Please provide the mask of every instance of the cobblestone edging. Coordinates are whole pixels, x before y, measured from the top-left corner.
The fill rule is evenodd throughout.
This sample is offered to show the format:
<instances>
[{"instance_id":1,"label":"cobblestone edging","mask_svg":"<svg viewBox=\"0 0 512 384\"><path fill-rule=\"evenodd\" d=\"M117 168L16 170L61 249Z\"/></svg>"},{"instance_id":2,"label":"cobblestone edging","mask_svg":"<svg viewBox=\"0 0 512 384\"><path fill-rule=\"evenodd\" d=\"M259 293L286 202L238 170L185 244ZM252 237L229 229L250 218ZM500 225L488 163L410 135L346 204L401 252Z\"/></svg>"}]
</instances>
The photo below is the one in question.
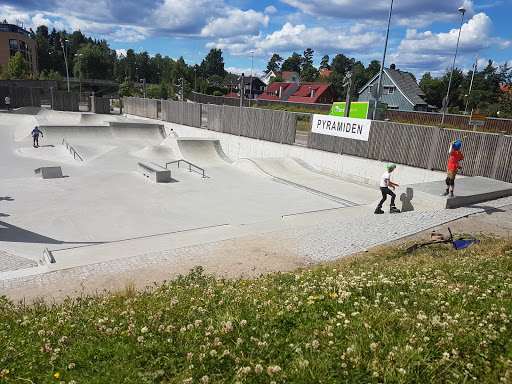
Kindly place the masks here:
<instances>
[{"instance_id":1,"label":"cobblestone edging","mask_svg":"<svg viewBox=\"0 0 512 384\"><path fill-rule=\"evenodd\" d=\"M26 259L9 253L4 251L0 250L0 272L5 272L28 268L37 267L38 263L32 260Z\"/></svg>"}]
</instances>

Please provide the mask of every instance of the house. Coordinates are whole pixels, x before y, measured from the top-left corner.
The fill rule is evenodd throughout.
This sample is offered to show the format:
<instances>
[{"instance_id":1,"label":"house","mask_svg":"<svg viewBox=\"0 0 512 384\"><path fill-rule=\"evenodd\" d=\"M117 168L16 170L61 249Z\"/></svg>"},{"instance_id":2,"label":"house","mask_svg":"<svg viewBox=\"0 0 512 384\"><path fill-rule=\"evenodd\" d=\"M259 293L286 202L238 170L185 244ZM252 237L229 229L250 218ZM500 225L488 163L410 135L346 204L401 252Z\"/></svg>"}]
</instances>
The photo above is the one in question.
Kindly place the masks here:
<instances>
[{"instance_id":1,"label":"house","mask_svg":"<svg viewBox=\"0 0 512 384\"><path fill-rule=\"evenodd\" d=\"M282 82L274 82L260 95L259 99L265 100L286 101L300 88L295 82L290 83Z\"/></svg>"},{"instance_id":2,"label":"house","mask_svg":"<svg viewBox=\"0 0 512 384\"><path fill-rule=\"evenodd\" d=\"M291 102L310 103L332 104L334 100L334 93L331 83L323 83L305 82L300 84L300 88L287 100Z\"/></svg>"},{"instance_id":3,"label":"house","mask_svg":"<svg viewBox=\"0 0 512 384\"><path fill-rule=\"evenodd\" d=\"M260 99L265 100L286 101L304 103L320 103L331 104L334 100L334 94L331 83L322 83L306 82L299 85L295 83L287 83L273 82L260 97Z\"/></svg>"},{"instance_id":4,"label":"house","mask_svg":"<svg viewBox=\"0 0 512 384\"><path fill-rule=\"evenodd\" d=\"M434 111L436 107L429 105L424 100L425 95L409 72L398 70L393 63L389 68L384 68L382 81L383 91L380 102L387 104L387 110L391 109L409 111ZM373 101L374 99L371 94L372 87L376 87L379 81L379 74L377 74L358 92L359 96L358 101L362 102Z\"/></svg>"},{"instance_id":5,"label":"house","mask_svg":"<svg viewBox=\"0 0 512 384\"><path fill-rule=\"evenodd\" d=\"M252 78L251 76L245 77L245 75L243 79L244 87L244 94L246 98L257 99L264 91L266 86L260 78L253 76ZM239 92L240 89L241 77L237 78L239 79L235 79L222 81L222 86L229 88L232 90Z\"/></svg>"},{"instance_id":6,"label":"house","mask_svg":"<svg viewBox=\"0 0 512 384\"><path fill-rule=\"evenodd\" d=\"M280 72L282 71L270 71L263 76L262 76L261 80L267 85L269 85L271 78L276 77L281 77L285 83L291 83L293 82L297 84L301 83L300 82L300 78L298 74L296 72L286 71Z\"/></svg>"},{"instance_id":7,"label":"house","mask_svg":"<svg viewBox=\"0 0 512 384\"><path fill-rule=\"evenodd\" d=\"M332 70L324 69L319 72L320 77L321 76L328 77L334 72Z\"/></svg>"}]
</instances>

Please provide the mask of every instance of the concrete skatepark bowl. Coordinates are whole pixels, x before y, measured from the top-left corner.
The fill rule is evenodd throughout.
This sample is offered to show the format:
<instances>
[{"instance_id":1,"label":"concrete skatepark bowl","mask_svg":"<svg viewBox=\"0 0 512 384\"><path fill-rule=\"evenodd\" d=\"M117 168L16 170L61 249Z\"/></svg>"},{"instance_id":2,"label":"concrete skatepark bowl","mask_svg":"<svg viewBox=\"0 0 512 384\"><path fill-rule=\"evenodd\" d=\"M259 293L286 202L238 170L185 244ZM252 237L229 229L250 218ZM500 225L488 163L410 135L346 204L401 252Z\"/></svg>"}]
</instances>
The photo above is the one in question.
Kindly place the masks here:
<instances>
[{"instance_id":1,"label":"concrete skatepark bowl","mask_svg":"<svg viewBox=\"0 0 512 384\"><path fill-rule=\"evenodd\" d=\"M181 137L192 129L159 121L125 116L96 115L85 113L60 112L34 108L21 108L11 113L0 113L0 257L6 266L0 273L0 281L126 258L139 255L246 236L288 230L300 256L317 261L331 259L386 241L420 231L433 222L424 219L421 208L438 208L432 201L440 202L439 197L425 197L440 185L443 189L444 172L435 172L428 182L434 184L422 189L422 183L415 184L415 190L422 198L409 203L416 210L403 214L403 231L367 242L348 239L349 244L342 252L325 240L325 257L318 255L304 244L321 234L321 226L343 221L352 227L355 237L368 227L389 226L389 214L376 226L373 211L380 195L375 185L364 185L333 177L292 156L236 158L223 150L229 146L209 131L197 129L196 137ZM150 180L137 171L138 162L153 163L165 168L168 162L172 178L170 182L158 183ZM63 177L45 179L34 175L35 170L43 167L61 167ZM40 148L33 148L30 133L37 124L45 135L39 139ZM445 222L468 212L453 210L451 214L437 215L437 221ZM510 183L499 185L504 192L492 198L511 195ZM196 169L175 162L182 159L204 170L206 178ZM180 137L166 136L171 127L180 133ZM79 159L63 144L63 138L78 155ZM375 161L376 170L377 175L383 166ZM307 237L299 240L301 231Z\"/></svg>"}]
</instances>

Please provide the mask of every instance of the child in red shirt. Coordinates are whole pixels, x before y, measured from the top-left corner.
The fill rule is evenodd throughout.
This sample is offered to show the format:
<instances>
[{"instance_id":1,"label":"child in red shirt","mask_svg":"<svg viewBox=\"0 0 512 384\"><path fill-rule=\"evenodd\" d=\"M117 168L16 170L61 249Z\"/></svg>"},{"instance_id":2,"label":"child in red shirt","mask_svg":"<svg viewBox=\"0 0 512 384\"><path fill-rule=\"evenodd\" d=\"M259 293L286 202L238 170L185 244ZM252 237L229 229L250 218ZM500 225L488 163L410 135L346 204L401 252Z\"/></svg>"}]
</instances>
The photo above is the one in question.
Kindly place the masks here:
<instances>
[{"instance_id":1,"label":"child in red shirt","mask_svg":"<svg viewBox=\"0 0 512 384\"><path fill-rule=\"evenodd\" d=\"M448 153L450 154L450 158L447 167L446 187L446 191L441 195L446 196L453 197L454 183L457 172L459 168L458 162L464 159L464 155L460 152L461 144L459 141L454 141L450 143L450 147Z\"/></svg>"}]
</instances>

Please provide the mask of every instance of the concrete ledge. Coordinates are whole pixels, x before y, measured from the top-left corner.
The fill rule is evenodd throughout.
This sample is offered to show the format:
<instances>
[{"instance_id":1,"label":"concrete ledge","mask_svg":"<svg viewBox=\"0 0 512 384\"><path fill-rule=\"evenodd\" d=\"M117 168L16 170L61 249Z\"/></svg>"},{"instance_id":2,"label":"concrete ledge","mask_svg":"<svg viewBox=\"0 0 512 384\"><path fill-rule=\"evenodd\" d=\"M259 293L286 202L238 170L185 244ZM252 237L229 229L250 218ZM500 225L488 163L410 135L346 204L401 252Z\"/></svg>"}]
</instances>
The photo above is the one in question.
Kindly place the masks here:
<instances>
[{"instance_id":1,"label":"concrete ledge","mask_svg":"<svg viewBox=\"0 0 512 384\"><path fill-rule=\"evenodd\" d=\"M43 179L58 178L63 178L61 167L42 167L34 170L36 176L42 177Z\"/></svg>"},{"instance_id":2,"label":"concrete ledge","mask_svg":"<svg viewBox=\"0 0 512 384\"><path fill-rule=\"evenodd\" d=\"M449 198L439 195L444 192L446 187L444 181L434 181L426 183L407 185L406 187L412 191L413 197L412 203L417 202L430 208L428 209L436 209L453 208L470 205L512 195L512 183L505 182L479 176L474 177L456 178L454 193L454 197Z\"/></svg>"},{"instance_id":3,"label":"concrete ledge","mask_svg":"<svg viewBox=\"0 0 512 384\"><path fill-rule=\"evenodd\" d=\"M156 182L171 182L171 171L154 163L146 163L138 162L138 169L139 173L140 173Z\"/></svg>"}]
</instances>

